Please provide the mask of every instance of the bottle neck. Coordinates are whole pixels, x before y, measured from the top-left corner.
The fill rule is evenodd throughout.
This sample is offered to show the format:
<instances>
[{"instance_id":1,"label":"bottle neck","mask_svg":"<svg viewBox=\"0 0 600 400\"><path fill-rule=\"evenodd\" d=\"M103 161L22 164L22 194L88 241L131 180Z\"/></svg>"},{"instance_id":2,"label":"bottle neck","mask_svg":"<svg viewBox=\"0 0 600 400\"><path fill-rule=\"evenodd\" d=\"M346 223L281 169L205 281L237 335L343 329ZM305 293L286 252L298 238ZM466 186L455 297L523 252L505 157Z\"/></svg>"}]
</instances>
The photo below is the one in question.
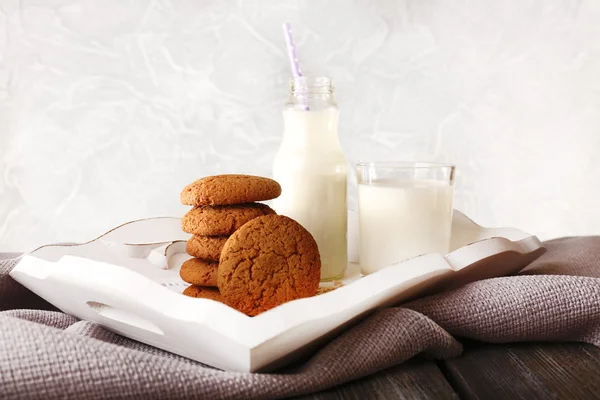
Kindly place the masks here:
<instances>
[{"instance_id":1,"label":"bottle neck","mask_svg":"<svg viewBox=\"0 0 600 400\"><path fill-rule=\"evenodd\" d=\"M334 90L331 79L326 77L295 77L290 80L290 97L285 108L290 108L307 111L311 111L333 108L338 108L333 95Z\"/></svg>"},{"instance_id":2,"label":"bottle neck","mask_svg":"<svg viewBox=\"0 0 600 400\"><path fill-rule=\"evenodd\" d=\"M339 112L337 107L332 107L315 110L304 110L296 108L289 108L285 109L283 114L284 120L284 132L282 146L293 148L309 148L314 149L319 152L325 152L335 150L341 150L338 135L338 128Z\"/></svg>"}]
</instances>

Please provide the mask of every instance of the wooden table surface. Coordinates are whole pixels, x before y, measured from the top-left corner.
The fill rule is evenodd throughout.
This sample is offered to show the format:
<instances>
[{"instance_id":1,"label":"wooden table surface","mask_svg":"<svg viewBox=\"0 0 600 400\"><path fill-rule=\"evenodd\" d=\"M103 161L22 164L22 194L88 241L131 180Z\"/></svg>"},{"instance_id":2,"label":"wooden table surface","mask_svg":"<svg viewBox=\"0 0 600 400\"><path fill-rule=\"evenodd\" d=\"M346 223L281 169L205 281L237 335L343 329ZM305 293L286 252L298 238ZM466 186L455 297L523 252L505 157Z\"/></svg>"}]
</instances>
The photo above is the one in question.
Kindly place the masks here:
<instances>
[{"instance_id":1,"label":"wooden table surface","mask_svg":"<svg viewBox=\"0 0 600 400\"><path fill-rule=\"evenodd\" d=\"M431 361L417 358L369 377L365 378L312 395L296 398L305 400L310 399L330 400L337 399L519 399L529 400L542 399L600 399L600 349L588 344L572 343L533 343L487 344L475 342L464 342L464 352L461 357L442 361Z\"/></svg>"}]
</instances>

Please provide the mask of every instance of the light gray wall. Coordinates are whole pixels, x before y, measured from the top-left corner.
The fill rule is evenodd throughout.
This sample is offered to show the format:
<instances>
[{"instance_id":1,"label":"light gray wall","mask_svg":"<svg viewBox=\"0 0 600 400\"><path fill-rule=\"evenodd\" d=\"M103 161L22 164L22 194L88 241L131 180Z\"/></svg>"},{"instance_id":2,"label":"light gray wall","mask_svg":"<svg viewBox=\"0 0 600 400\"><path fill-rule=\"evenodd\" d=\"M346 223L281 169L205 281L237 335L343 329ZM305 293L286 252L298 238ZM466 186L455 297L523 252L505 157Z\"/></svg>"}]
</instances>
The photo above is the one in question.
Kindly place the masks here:
<instances>
[{"instance_id":1,"label":"light gray wall","mask_svg":"<svg viewBox=\"0 0 600 400\"><path fill-rule=\"evenodd\" d=\"M455 206L482 224L515 226L546 238L564 235L600 233L600 36L600 2L596 0L477 0L335 1L53 0L0 0L0 250L26 250L46 242L87 240L124 221L150 216L182 214L186 209L177 203L182 186L203 175L236 172L270 175L271 163L282 133L281 107L287 95L288 67L280 23L291 21L305 73L333 76L341 109L341 140L350 160L432 159L455 162L459 169Z\"/></svg>"}]
</instances>

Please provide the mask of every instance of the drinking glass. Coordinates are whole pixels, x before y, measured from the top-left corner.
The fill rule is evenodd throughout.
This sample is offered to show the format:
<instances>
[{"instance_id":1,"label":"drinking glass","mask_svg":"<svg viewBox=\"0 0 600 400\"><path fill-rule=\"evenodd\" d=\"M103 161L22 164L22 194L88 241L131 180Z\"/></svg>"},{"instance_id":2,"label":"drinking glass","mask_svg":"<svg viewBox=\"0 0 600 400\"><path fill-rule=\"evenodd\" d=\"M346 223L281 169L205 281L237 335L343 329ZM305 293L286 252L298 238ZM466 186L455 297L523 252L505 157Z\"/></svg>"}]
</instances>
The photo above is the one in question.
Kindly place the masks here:
<instances>
[{"instance_id":1,"label":"drinking glass","mask_svg":"<svg viewBox=\"0 0 600 400\"><path fill-rule=\"evenodd\" d=\"M400 261L426 253L447 253L450 247L455 167L449 164L422 162L367 162L357 164L359 211L359 260L362 274L366 275L377 271Z\"/></svg>"}]
</instances>

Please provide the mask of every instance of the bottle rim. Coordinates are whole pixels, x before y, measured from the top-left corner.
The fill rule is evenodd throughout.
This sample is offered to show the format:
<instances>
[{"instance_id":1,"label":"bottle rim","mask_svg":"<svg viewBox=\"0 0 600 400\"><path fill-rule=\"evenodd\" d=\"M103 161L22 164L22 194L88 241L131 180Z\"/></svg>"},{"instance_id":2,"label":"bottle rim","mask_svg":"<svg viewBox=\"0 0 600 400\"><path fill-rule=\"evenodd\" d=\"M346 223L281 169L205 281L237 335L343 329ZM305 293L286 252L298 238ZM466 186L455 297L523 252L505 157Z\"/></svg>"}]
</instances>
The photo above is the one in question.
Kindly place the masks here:
<instances>
[{"instance_id":1,"label":"bottle rim","mask_svg":"<svg viewBox=\"0 0 600 400\"><path fill-rule=\"evenodd\" d=\"M302 94L306 95L315 94L332 94L334 90L332 79L328 77L320 76L302 76L300 77L294 77L289 80L289 83L292 94Z\"/></svg>"}]
</instances>

